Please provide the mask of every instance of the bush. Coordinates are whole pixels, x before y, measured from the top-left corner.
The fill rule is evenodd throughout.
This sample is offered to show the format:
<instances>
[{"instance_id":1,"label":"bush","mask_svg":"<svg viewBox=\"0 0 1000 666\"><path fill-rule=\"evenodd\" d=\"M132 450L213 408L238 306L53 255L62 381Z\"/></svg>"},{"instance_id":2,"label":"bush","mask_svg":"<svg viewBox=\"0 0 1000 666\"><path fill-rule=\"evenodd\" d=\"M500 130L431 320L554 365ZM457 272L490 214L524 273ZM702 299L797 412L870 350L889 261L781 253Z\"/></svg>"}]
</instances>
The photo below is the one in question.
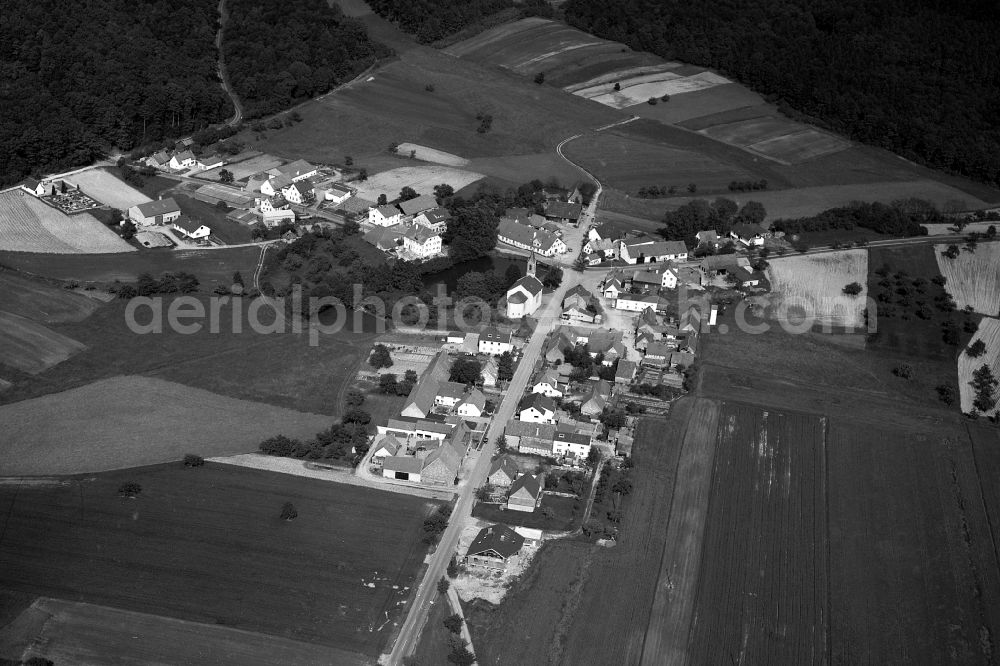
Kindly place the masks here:
<instances>
[{"instance_id":1,"label":"bush","mask_svg":"<svg viewBox=\"0 0 1000 666\"><path fill-rule=\"evenodd\" d=\"M534 82L537 84L541 85L545 81L545 77L544 72L538 72L534 78Z\"/></svg>"},{"instance_id":2,"label":"bush","mask_svg":"<svg viewBox=\"0 0 1000 666\"><path fill-rule=\"evenodd\" d=\"M437 588L438 592L442 594L446 594L450 587L450 582L445 578L441 578L437 584Z\"/></svg>"},{"instance_id":3,"label":"bush","mask_svg":"<svg viewBox=\"0 0 1000 666\"><path fill-rule=\"evenodd\" d=\"M986 346L983 340L977 340L967 347L966 354L972 358L977 358L983 355L986 350Z\"/></svg>"},{"instance_id":4,"label":"bush","mask_svg":"<svg viewBox=\"0 0 1000 666\"><path fill-rule=\"evenodd\" d=\"M843 293L851 296L855 296L861 293L863 289L862 285L857 282L853 282L843 287Z\"/></svg>"},{"instance_id":5,"label":"bush","mask_svg":"<svg viewBox=\"0 0 1000 666\"><path fill-rule=\"evenodd\" d=\"M462 617L456 613L446 617L443 621L444 626L452 633L457 634L461 633L464 622Z\"/></svg>"},{"instance_id":6,"label":"bush","mask_svg":"<svg viewBox=\"0 0 1000 666\"><path fill-rule=\"evenodd\" d=\"M202 457L194 454L185 454L183 461L184 465L188 467L198 467L203 466L205 462Z\"/></svg>"},{"instance_id":7,"label":"bush","mask_svg":"<svg viewBox=\"0 0 1000 666\"><path fill-rule=\"evenodd\" d=\"M913 376L913 368L908 364L903 364L896 366L891 372L896 376L905 379L911 379Z\"/></svg>"},{"instance_id":8,"label":"bush","mask_svg":"<svg viewBox=\"0 0 1000 666\"><path fill-rule=\"evenodd\" d=\"M374 346L371 356L368 361L371 366L377 369L391 367L393 364L389 348L382 344L378 344Z\"/></svg>"},{"instance_id":9,"label":"bush","mask_svg":"<svg viewBox=\"0 0 1000 666\"><path fill-rule=\"evenodd\" d=\"M282 507L280 515L281 520L290 521L296 518L298 515L297 511L294 505L290 502L285 502Z\"/></svg>"},{"instance_id":10,"label":"bush","mask_svg":"<svg viewBox=\"0 0 1000 666\"><path fill-rule=\"evenodd\" d=\"M142 489L139 483L132 481L128 481L123 483L119 486L118 493L121 496L125 498L134 498L140 494Z\"/></svg>"}]
</instances>

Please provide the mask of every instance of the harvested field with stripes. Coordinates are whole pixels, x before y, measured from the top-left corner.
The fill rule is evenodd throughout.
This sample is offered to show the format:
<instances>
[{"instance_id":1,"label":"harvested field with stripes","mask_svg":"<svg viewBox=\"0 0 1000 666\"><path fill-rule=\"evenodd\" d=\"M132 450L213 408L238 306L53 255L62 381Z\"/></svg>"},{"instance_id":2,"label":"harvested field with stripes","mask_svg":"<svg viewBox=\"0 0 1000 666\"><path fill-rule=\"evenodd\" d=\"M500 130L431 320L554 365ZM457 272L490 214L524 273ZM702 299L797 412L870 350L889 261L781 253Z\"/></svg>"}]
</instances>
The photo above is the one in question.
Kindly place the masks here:
<instances>
[{"instance_id":1,"label":"harvested field with stripes","mask_svg":"<svg viewBox=\"0 0 1000 666\"><path fill-rule=\"evenodd\" d=\"M970 306L977 312L995 318L1000 312L1000 242L979 243L973 253L963 249L957 258L951 259L943 255L948 245L934 245L935 257L941 273L947 280L945 288L953 297L959 309Z\"/></svg>"},{"instance_id":2,"label":"harvested field with stripes","mask_svg":"<svg viewBox=\"0 0 1000 666\"><path fill-rule=\"evenodd\" d=\"M868 265L868 252L864 248L823 254L782 257L771 260L767 272L772 292L763 299L767 306L767 316L794 323L810 321L820 326L859 329L864 328L867 291ZM843 293L844 286L856 282L861 288L861 293L852 296Z\"/></svg>"},{"instance_id":3,"label":"harvested field with stripes","mask_svg":"<svg viewBox=\"0 0 1000 666\"><path fill-rule=\"evenodd\" d=\"M97 168L80 171L67 178L69 181L80 186L84 193L110 207L125 210L133 206L151 201L151 198L140 192L105 170Z\"/></svg>"},{"instance_id":4,"label":"harvested field with stripes","mask_svg":"<svg viewBox=\"0 0 1000 666\"><path fill-rule=\"evenodd\" d=\"M99 307L98 300L73 291L49 285L37 280L30 279L9 271L0 270L0 311L4 311L44 323L59 323L83 320Z\"/></svg>"},{"instance_id":5,"label":"harvested field with stripes","mask_svg":"<svg viewBox=\"0 0 1000 666\"><path fill-rule=\"evenodd\" d=\"M970 345L981 339L986 347L985 352L977 358L973 358L964 350L959 354L957 363L958 381L961 409L963 413L968 413L974 410L973 403L975 399L975 392L970 383L973 379L973 373L984 365L990 366L992 372L995 377L1000 377L1000 320L992 317L983 317L979 323L978 328L970 341ZM1000 406L996 406L988 412L980 414L984 416L994 416L1000 413ZM1000 398L1000 389L993 393L993 398Z\"/></svg>"},{"instance_id":6,"label":"harvested field with stripes","mask_svg":"<svg viewBox=\"0 0 1000 666\"><path fill-rule=\"evenodd\" d=\"M714 139L787 164L793 164L840 151L851 147L849 141L782 117L763 115L762 116L714 126L699 130L699 133Z\"/></svg>"},{"instance_id":7,"label":"harvested field with stripes","mask_svg":"<svg viewBox=\"0 0 1000 666\"><path fill-rule=\"evenodd\" d=\"M32 375L42 372L64 361L85 349L86 345L50 329L32 320L0 310L0 363Z\"/></svg>"},{"instance_id":8,"label":"harvested field with stripes","mask_svg":"<svg viewBox=\"0 0 1000 666\"><path fill-rule=\"evenodd\" d=\"M134 252L134 248L88 213L67 215L47 205L35 197L17 188L0 192L0 250L63 254L111 253Z\"/></svg>"}]
</instances>

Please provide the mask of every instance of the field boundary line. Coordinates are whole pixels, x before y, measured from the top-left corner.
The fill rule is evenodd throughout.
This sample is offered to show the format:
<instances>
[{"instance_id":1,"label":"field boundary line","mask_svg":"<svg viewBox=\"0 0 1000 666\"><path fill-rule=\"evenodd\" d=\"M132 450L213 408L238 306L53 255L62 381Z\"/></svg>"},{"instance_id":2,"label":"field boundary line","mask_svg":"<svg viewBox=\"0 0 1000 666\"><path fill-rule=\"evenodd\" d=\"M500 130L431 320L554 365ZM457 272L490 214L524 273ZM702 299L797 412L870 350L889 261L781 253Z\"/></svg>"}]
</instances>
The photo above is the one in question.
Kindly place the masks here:
<instances>
[{"instance_id":1,"label":"field boundary line","mask_svg":"<svg viewBox=\"0 0 1000 666\"><path fill-rule=\"evenodd\" d=\"M824 606L826 614L824 626L825 631L824 642L827 660L833 655L832 616L832 568L831 537L830 530L831 522L830 518L829 447L830 420L825 414L820 420L823 431L822 444L823 449L820 461L823 467L821 477L825 522L825 542L824 546L826 582L825 589L826 597Z\"/></svg>"},{"instance_id":2,"label":"field boundary line","mask_svg":"<svg viewBox=\"0 0 1000 666\"><path fill-rule=\"evenodd\" d=\"M978 493L980 503L990 535L990 539L993 546L993 553L996 566L1000 571L1000 550L998 546L995 529L988 510L982 487L982 477L976 452L975 439L971 430L970 424L966 422L965 427L967 437L972 454L973 467L976 472Z\"/></svg>"}]
</instances>

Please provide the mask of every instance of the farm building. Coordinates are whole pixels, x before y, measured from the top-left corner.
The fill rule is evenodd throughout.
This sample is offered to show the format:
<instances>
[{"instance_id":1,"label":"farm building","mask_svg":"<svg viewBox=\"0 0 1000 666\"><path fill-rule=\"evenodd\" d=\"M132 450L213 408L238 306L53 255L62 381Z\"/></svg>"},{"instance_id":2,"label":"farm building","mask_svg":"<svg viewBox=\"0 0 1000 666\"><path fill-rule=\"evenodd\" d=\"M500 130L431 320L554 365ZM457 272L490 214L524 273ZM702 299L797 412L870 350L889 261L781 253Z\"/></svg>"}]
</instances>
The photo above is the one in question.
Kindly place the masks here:
<instances>
[{"instance_id":1,"label":"farm building","mask_svg":"<svg viewBox=\"0 0 1000 666\"><path fill-rule=\"evenodd\" d=\"M545 208L544 216L548 219L571 224L577 224L582 213L582 205L578 203L570 203L562 201L551 201Z\"/></svg>"},{"instance_id":2,"label":"farm building","mask_svg":"<svg viewBox=\"0 0 1000 666\"><path fill-rule=\"evenodd\" d=\"M713 249L717 249L720 244L719 236L715 230L703 230L705 231L700 231L695 234L695 239L699 247L703 246Z\"/></svg>"},{"instance_id":3,"label":"farm building","mask_svg":"<svg viewBox=\"0 0 1000 666\"><path fill-rule=\"evenodd\" d=\"M197 239L206 238L212 233L209 227L185 216L181 216L173 221L170 226L184 236L190 239Z\"/></svg>"},{"instance_id":4,"label":"farm building","mask_svg":"<svg viewBox=\"0 0 1000 666\"><path fill-rule=\"evenodd\" d=\"M552 257L567 251L565 243L557 236L549 231L536 229L530 226L508 219L502 219L498 225L497 236L499 241L518 248L532 251L546 257Z\"/></svg>"},{"instance_id":5,"label":"farm building","mask_svg":"<svg viewBox=\"0 0 1000 666\"><path fill-rule=\"evenodd\" d=\"M181 209L173 198L166 198L137 205L128 209L128 215L130 220L137 225L147 226L169 224L181 216Z\"/></svg>"},{"instance_id":6,"label":"farm building","mask_svg":"<svg viewBox=\"0 0 1000 666\"><path fill-rule=\"evenodd\" d=\"M307 205L311 203L315 200L315 193L312 183L307 180L302 180L293 182L281 190L281 194L285 197L288 202L299 205Z\"/></svg>"},{"instance_id":7,"label":"farm building","mask_svg":"<svg viewBox=\"0 0 1000 666\"><path fill-rule=\"evenodd\" d=\"M437 401L443 383L447 381L450 364L447 352L442 351L432 360L418 382L412 389L407 397L401 412L401 416L417 418L423 418L430 414ZM464 385L461 389L464 393Z\"/></svg>"},{"instance_id":8,"label":"farm building","mask_svg":"<svg viewBox=\"0 0 1000 666\"><path fill-rule=\"evenodd\" d=\"M537 476L530 474L525 474L518 477L512 484L508 495L506 509L524 512L532 512L539 506L542 496L542 487Z\"/></svg>"},{"instance_id":9,"label":"farm building","mask_svg":"<svg viewBox=\"0 0 1000 666\"><path fill-rule=\"evenodd\" d=\"M634 380L637 368L634 361L620 360L616 372L614 380L615 384L628 385Z\"/></svg>"},{"instance_id":10,"label":"farm building","mask_svg":"<svg viewBox=\"0 0 1000 666\"><path fill-rule=\"evenodd\" d=\"M394 206L388 205L374 207L369 210L368 223L377 226L386 227L394 225L400 222L402 215L400 211Z\"/></svg>"},{"instance_id":11,"label":"farm building","mask_svg":"<svg viewBox=\"0 0 1000 666\"><path fill-rule=\"evenodd\" d=\"M605 278L602 284L601 291L605 298L610 299L617 299L620 294L626 291L626 278L620 271L612 270Z\"/></svg>"},{"instance_id":12,"label":"farm building","mask_svg":"<svg viewBox=\"0 0 1000 666\"><path fill-rule=\"evenodd\" d=\"M730 233L731 237L748 247L753 246L763 246L764 240L769 234L764 228L757 224L735 224Z\"/></svg>"},{"instance_id":13,"label":"farm building","mask_svg":"<svg viewBox=\"0 0 1000 666\"><path fill-rule=\"evenodd\" d=\"M612 392L610 383L603 379L593 383L588 393L581 402L581 414L588 416L594 416L602 413L607 404Z\"/></svg>"},{"instance_id":14,"label":"farm building","mask_svg":"<svg viewBox=\"0 0 1000 666\"><path fill-rule=\"evenodd\" d=\"M553 440L553 452L556 457L560 457L580 459L585 459L589 456L591 449L591 438L587 435L579 433L569 432L557 432Z\"/></svg>"},{"instance_id":15,"label":"farm building","mask_svg":"<svg viewBox=\"0 0 1000 666\"><path fill-rule=\"evenodd\" d=\"M430 210L437 208L438 204L434 197L429 195L422 195L412 199L398 203L398 206L404 215L411 216Z\"/></svg>"},{"instance_id":16,"label":"farm building","mask_svg":"<svg viewBox=\"0 0 1000 666\"><path fill-rule=\"evenodd\" d=\"M505 569L508 559L518 554L525 541L525 538L506 525L496 524L482 529L470 545L466 553L464 563L469 566L501 571Z\"/></svg>"},{"instance_id":17,"label":"farm building","mask_svg":"<svg viewBox=\"0 0 1000 666\"><path fill-rule=\"evenodd\" d=\"M335 204L341 204L356 193L353 189L345 185L338 183L330 183L328 184L315 185L314 189L317 199L333 202Z\"/></svg>"},{"instance_id":18,"label":"farm building","mask_svg":"<svg viewBox=\"0 0 1000 666\"><path fill-rule=\"evenodd\" d=\"M417 482L421 483L421 471L423 467L423 461L413 456L399 455L385 457L382 464L382 473L384 478Z\"/></svg>"},{"instance_id":19,"label":"farm building","mask_svg":"<svg viewBox=\"0 0 1000 666\"><path fill-rule=\"evenodd\" d=\"M483 330L479 335L478 351L485 354L498 355L512 351L513 347L512 341L513 335L511 332L503 333L494 328Z\"/></svg>"},{"instance_id":20,"label":"farm building","mask_svg":"<svg viewBox=\"0 0 1000 666\"><path fill-rule=\"evenodd\" d=\"M660 297L655 294L647 294L643 295L633 294L621 294L613 302L613 307L618 310L622 310L636 312L641 312L651 308L658 310L663 309L663 302Z\"/></svg>"},{"instance_id":21,"label":"farm building","mask_svg":"<svg viewBox=\"0 0 1000 666\"><path fill-rule=\"evenodd\" d=\"M271 176L260 184L260 192L268 196L274 196L279 194L292 183L291 179L282 175Z\"/></svg>"},{"instance_id":22,"label":"farm building","mask_svg":"<svg viewBox=\"0 0 1000 666\"><path fill-rule=\"evenodd\" d=\"M647 345L645 350L645 354L642 360L642 365L660 368L667 366L673 350L672 346L659 342L654 342Z\"/></svg>"},{"instance_id":23,"label":"farm building","mask_svg":"<svg viewBox=\"0 0 1000 666\"><path fill-rule=\"evenodd\" d=\"M272 168L267 172L273 176L279 176L287 178L289 182L296 182L310 178L318 173L318 169L306 161L299 159L288 164Z\"/></svg>"},{"instance_id":24,"label":"farm building","mask_svg":"<svg viewBox=\"0 0 1000 666\"><path fill-rule=\"evenodd\" d=\"M493 387L497 386L499 380L498 375L498 363L496 358L490 356L484 364L482 369L483 385L486 387ZM478 348L478 340L476 346Z\"/></svg>"},{"instance_id":25,"label":"farm building","mask_svg":"<svg viewBox=\"0 0 1000 666\"><path fill-rule=\"evenodd\" d=\"M147 166L159 169L164 169L169 167L171 156L165 151L161 150L146 158L143 163Z\"/></svg>"},{"instance_id":26,"label":"farm building","mask_svg":"<svg viewBox=\"0 0 1000 666\"><path fill-rule=\"evenodd\" d=\"M207 184L198 188L193 194L194 198L212 205L216 205L221 201L225 202L228 206L235 208L250 208L253 203L252 198L233 188L217 184Z\"/></svg>"},{"instance_id":27,"label":"farm building","mask_svg":"<svg viewBox=\"0 0 1000 666\"><path fill-rule=\"evenodd\" d=\"M508 447L516 449L520 452L533 452L528 450L537 442L549 443L545 450L551 452L551 443L557 430L556 426L552 424L540 424L512 419L505 425L504 436Z\"/></svg>"},{"instance_id":28,"label":"farm building","mask_svg":"<svg viewBox=\"0 0 1000 666\"><path fill-rule=\"evenodd\" d=\"M620 245L620 258L629 264L637 264L668 261L682 262L687 260L687 248L683 241L659 241L640 239L641 240L622 241Z\"/></svg>"},{"instance_id":29,"label":"farm building","mask_svg":"<svg viewBox=\"0 0 1000 666\"><path fill-rule=\"evenodd\" d=\"M199 156L196 160L195 166L203 170L208 170L218 168L224 166L224 161L222 157L218 155L213 154L211 155L205 155Z\"/></svg>"},{"instance_id":30,"label":"farm building","mask_svg":"<svg viewBox=\"0 0 1000 666\"><path fill-rule=\"evenodd\" d=\"M373 463L381 465L386 457L395 456L399 453L401 449L405 452L405 448L396 437L390 434L380 435L375 435L377 442L372 446L371 459Z\"/></svg>"},{"instance_id":31,"label":"farm building","mask_svg":"<svg viewBox=\"0 0 1000 666\"><path fill-rule=\"evenodd\" d=\"M453 445L452 440L447 440L424 458L420 474L420 483L427 485L435 484L440 485L450 485L454 484L461 466L464 450L459 451L460 445Z\"/></svg>"},{"instance_id":32,"label":"farm building","mask_svg":"<svg viewBox=\"0 0 1000 666\"><path fill-rule=\"evenodd\" d=\"M384 252L397 251L401 244L403 227L399 224L386 227L377 227L369 231L363 236L364 240Z\"/></svg>"}]
</instances>

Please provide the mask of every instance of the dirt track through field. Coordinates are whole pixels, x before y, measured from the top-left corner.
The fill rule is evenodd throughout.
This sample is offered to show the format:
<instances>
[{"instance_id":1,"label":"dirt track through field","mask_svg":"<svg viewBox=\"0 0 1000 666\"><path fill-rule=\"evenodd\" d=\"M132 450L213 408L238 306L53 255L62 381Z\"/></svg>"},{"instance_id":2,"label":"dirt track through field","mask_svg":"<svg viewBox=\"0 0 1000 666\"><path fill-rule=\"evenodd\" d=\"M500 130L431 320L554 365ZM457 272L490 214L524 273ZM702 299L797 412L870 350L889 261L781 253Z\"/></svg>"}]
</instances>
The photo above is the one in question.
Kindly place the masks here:
<instances>
[{"instance_id":1,"label":"dirt track through field","mask_svg":"<svg viewBox=\"0 0 1000 666\"><path fill-rule=\"evenodd\" d=\"M687 663L687 644L698 579L702 545L712 477L712 467L720 412L718 403L707 399L695 398L683 440L683 445L676 475L677 483L671 507L665 548L641 658L642 666L682 666Z\"/></svg>"}]
</instances>

